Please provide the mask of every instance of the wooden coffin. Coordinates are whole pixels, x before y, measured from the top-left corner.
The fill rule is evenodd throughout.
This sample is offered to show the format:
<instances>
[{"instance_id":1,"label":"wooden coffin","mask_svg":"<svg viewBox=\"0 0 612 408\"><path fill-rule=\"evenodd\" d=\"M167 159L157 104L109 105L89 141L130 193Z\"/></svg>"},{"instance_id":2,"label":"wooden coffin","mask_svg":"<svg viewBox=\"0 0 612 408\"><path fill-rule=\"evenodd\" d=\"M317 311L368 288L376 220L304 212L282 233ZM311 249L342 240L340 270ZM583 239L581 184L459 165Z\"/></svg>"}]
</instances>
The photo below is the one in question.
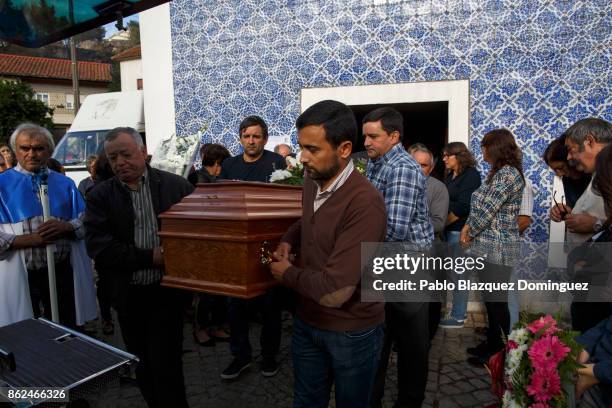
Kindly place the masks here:
<instances>
[{"instance_id":1,"label":"wooden coffin","mask_svg":"<svg viewBox=\"0 0 612 408\"><path fill-rule=\"evenodd\" d=\"M283 234L302 214L301 203L302 187L254 182L232 181L198 185L195 191L161 215L161 236L165 262L165 275L161 284L167 286L243 298L251 298L262 294L277 283L271 276L268 266L262 264L262 247L273 252Z\"/></svg>"}]
</instances>

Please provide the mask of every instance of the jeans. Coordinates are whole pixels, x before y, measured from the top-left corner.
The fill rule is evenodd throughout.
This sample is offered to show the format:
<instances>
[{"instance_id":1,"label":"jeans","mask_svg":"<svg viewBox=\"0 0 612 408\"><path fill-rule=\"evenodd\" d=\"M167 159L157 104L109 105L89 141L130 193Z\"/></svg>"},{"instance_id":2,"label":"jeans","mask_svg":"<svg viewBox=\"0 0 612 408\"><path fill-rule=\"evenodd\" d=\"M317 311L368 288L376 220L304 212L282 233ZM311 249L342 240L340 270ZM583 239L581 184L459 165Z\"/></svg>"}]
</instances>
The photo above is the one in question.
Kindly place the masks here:
<instances>
[{"instance_id":1,"label":"jeans","mask_svg":"<svg viewBox=\"0 0 612 408\"><path fill-rule=\"evenodd\" d=\"M261 350L263 358L274 358L278 352L280 346L282 325L281 318L282 310L279 295L277 288L272 288L263 295L256 298L247 300L235 298L230 298L228 308L228 318L231 332L230 345L231 352L233 356L242 360L251 360L252 356L252 350L249 338L249 324L251 312L254 309L262 310L263 318L260 340Z\"/></svg>"},{"instance_id":2,"label":"jeans","mask_svg":"<svg viewBox=\"0 0 612 408\"><path fill-rule=\"evenodd\" d=\"M335 400L337 408L364 408L368 406L371 391L379 362L383 338L383 324L352 332L337 332L318 329L295 317L293 326L292 349L294 376L294 408L328 408L331 388L335 382Z\"/></svg>"},{"instance_id":3,"label":"jeans","mask_svg":"<svg viewBox=\"0 0 612 408\"><path fill-rule=\"evenodd\" d=\"M453 289L452 306L450 314L450 318L460 321L464 321L467 311L469 296L469 291ZM460 231L447 231L445 234L445 238L448 246L453 246L449 255L450 256L459 256L459 247ZM451 272L456 283L458 278L467 278L467 272L461 275Z\"/></svg>"}]
</instances>

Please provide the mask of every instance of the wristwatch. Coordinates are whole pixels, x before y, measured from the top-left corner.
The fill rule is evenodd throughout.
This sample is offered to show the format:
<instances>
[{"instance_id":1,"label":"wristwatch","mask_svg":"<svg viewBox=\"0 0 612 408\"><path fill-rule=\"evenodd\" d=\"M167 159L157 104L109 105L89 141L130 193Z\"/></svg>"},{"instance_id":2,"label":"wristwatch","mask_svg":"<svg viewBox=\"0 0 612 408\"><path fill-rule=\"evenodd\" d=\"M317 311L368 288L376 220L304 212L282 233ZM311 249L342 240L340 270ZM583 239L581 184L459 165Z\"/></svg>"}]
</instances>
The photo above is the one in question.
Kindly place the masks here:
<instances>
[{"instance_id":1,"label":"wristwatch","mask_svg":"<svg viewBox=\"0 0 612 408\"><path fill-rule=\"evenodd\" d=\"M594 232L596 232L600 231L603 226L603 221L599 219L598 218L594 224L593 228Z\"/></svg>"}]
</instances>

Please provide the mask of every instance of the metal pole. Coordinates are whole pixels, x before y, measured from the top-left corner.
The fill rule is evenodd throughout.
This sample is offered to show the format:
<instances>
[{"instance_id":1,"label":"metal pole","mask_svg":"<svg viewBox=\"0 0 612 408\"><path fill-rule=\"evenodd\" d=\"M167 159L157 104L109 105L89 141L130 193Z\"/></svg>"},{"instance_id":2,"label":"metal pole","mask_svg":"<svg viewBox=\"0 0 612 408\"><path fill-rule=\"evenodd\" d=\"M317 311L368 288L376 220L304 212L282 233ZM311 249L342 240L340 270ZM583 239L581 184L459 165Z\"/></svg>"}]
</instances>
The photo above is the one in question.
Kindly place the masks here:
<instances>
[{"instance_id":1,"label":"metal pole","mask_svg":"<svg viewBox=\"0 0 612 408\"><path fill-rule=\"evenodd\" d=\"M76 54L76 47L74 37L70 37L70 45L71 63L72 77L74 104L74 111L75 117L78 112L80 108L80 94L79 85L78 68ZM73 0L69 0L69 16L71 24L75 25L74 12L74 7Z\"/></svg>"},{"instance_id":2,"label":"metal pole","mask_svg":"<svg viewBox=\"0 0 612 408\"><path fill-rule=\"evenodd\" d=\"M74 37L70 37L70 50L71 58L72 80L74 100L74 109L75 117L78 112L80 108L80 97L79 82L77 61L76 54L76 47Z\"/></svg>"},{"instance_id":3,"label":"metal pole","mask_svg":"<svg viewBox=\"0 0 612 408\"><path fill-rule=\"evenodd\" d=\"M48 272L49 288L52 319L54 323L59 323L58 303L57 296L55 265L54 256L55 244L46 245L46 249ZM46 177L41 178L41 184L39 188L39 193L43 211L43 219L46 223L50 218L50 210L48 192L48 183Z\"/></svg>"}]
</instances>

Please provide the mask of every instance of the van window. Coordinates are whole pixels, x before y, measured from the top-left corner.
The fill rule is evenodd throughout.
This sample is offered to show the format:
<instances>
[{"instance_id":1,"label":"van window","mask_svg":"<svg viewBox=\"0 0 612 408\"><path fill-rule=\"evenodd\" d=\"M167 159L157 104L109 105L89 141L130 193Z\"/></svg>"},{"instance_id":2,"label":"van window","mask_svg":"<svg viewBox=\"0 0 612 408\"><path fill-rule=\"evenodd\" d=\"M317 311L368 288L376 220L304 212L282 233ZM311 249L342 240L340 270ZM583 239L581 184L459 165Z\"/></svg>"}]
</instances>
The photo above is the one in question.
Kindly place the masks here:
<instances>
[{"instance_id":1,"label":"van window","mask_svg":"<svg viewBox=\"0 0 612 408\"><path fill-rule=\"evenodd\" d=\"M57 146L52 157L56 159L65 166L86 166L87 157L91 155L97 154L103 143L108 130L101 130L97 131L92 131L70 132L65 135Z\"/></svg>"}]
</instances>

